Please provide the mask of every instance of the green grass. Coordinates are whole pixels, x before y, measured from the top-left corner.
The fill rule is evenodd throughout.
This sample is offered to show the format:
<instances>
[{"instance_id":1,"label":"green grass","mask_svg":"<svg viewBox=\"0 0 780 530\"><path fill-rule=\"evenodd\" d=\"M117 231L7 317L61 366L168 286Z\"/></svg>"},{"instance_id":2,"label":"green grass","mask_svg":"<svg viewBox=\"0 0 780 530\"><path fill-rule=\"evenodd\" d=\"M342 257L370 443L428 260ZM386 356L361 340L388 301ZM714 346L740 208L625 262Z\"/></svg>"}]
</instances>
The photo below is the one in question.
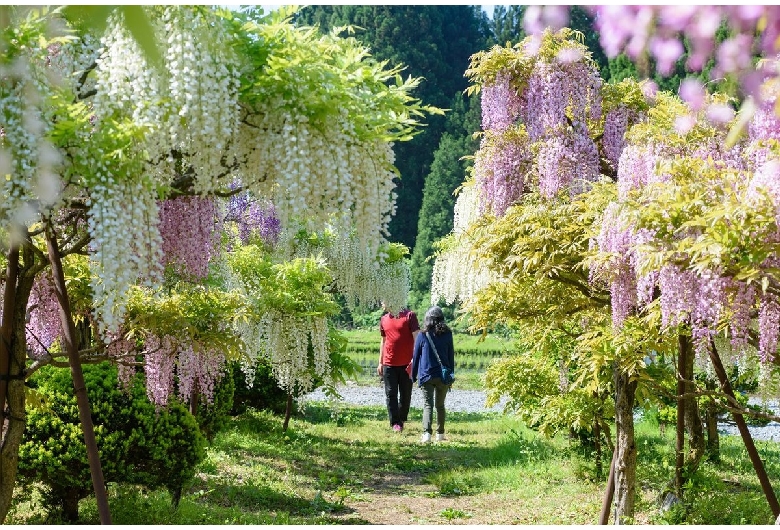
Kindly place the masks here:
<instances>
[{"instance_id":1,"label":"green grass","mask_svg":"<svg viewBox=\"0 0 780 530\"><path fill-rule=\"evenodd\" d=\"M420 524L596 524L605 486L605 473L597 477L591 454L563 437L548 440L525 428L515 417L494 414L449 413L447 421L448 443L424 446L418 445L420 411L413 409L407 431L399 435L389 431L384 407L329 406L313 402L293 418L288 432L281 431L282 418L254 410L234 419L230 428L216 437L193 485L185 491L178 509L172 509L168 493L129 487L111 487L108 494L114 524L367 524L353 505L370 500L380 491L389 491L404 507L404 521ZM638 474L636 523L643 524L769 524L774 522L740 439L722 436L722 460L720 464L705 463L689 483L684 507L661 515L657 501L671 479L674 442L671 430L662 438L653 425L637 424ZM40 504L20 503L6 522L10 524L57 523L44 517ZM780 483L780 448L776 443L757 442L773 485ZM81 503L81 524L98 524L97 510L93 498ZM413 477L416 485L387 486L396 480ZM414 506L425 501L437 507L420 514Z\"/></svg>"},{"instance_id":2,"label":"green grass","mask_svg":"<svg viewBox=\"0 0 780 530\"><path fill-rule=\"evenodd\" d=\"M454 333L454 341L456 352L461 351L468 352L472 351L485 352L503 352L513 350L513 341L497 335L489 334L482 340L481 335L474 335L459 333ZM364 346L371 346L375 347L377 354L380 342L380 337L378 325L375 330L358 329L344 330L340 330L348 340L351 347Z\"/></svg>"},{"instance_id":3,"label":"green grass","mask_svg":"<svg viewBox=\"0 0 780 530\"><path fill-rule=\"evenodd\" d=\"M454 338L457 386L464 389L483 389L482 377L487 367L494 360L512 351L514 346L512 341L495 335L488 335L482 342L479 336L456 333ZM347 354L364 369L357 379L358 384L369 384L374 382L376 378L375 372L379 354L380 337L378 326L376 330L355 329L342 331L348 341Z\"/></svg>"}]
</instances>

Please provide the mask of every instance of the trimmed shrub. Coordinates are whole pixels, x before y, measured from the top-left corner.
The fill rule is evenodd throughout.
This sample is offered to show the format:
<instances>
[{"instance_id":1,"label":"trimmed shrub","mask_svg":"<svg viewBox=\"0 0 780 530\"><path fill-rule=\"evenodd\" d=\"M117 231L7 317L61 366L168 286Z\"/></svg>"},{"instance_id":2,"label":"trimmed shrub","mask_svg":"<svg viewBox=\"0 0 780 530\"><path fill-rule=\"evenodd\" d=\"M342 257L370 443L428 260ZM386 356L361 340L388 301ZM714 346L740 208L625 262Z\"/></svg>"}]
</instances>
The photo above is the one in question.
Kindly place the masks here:
<instances>
[{"instance_id":1,"label":"trimmed shrub","mask_svg":"<svg viewBox=\"0 0 780 530\"><path fill-rule=\"evenodd\" d=\"M194 477L196 467L205 457L205 440L194 417L182 404L172 401L166 409L157 410L148 400L140 376L128 395L117 387L116 368L107 363L83 366L87 390L104 479L108 483L137 484L153 489L166 488L177 506L183 486ZM60 512L65 521L78 520L78 502L92 493L93 489L70 371L46 366L37 373L33 381L43 400L43 405L28 412L25 436L19 452L19 480L22 485L40 485L49 514Z\"/></svg>"}]
</instances>

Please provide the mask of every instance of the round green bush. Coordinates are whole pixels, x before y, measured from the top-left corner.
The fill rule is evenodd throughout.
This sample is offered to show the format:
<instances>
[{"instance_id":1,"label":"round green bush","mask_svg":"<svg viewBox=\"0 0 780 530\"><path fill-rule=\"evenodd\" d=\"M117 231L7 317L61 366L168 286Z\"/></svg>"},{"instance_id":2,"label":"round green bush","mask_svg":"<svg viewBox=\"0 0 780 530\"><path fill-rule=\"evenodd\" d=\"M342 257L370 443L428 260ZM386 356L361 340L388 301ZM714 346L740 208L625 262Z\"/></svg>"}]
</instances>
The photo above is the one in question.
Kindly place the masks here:
<instances>
[{"instance_id":1,"label":"round green bush","mask_svg":"<svg viewBox=\"0 0 780 530\"><path fill-rule=\"evenodd\" d=\"M168 407L158 410L148 400L139 376L128 395L117 387L116 368L107 363L83 366L90 408L105 482L142 485L151 489L166 488L171 494L174 505L178 504L182 489L194 476L196 467L204 459L206 442L193 415L180 403L171 401ZM19 480L22 486L40 486L50 514L60 512L65 521L75 521L78 517L78 502L93 492L85 445L70 371L47 366L36 373L33 383L43 399L43 405L28 411L25 435L19 453Z\"/></svg>"}]
</instances>

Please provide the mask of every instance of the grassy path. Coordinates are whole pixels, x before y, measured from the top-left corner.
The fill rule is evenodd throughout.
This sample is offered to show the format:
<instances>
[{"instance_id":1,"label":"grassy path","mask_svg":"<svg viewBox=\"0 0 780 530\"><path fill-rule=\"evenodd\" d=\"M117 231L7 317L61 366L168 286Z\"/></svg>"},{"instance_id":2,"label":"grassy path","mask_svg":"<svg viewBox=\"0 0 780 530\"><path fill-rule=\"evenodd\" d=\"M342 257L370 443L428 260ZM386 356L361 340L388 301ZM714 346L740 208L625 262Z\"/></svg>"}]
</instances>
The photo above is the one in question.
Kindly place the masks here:
<instances>
[{"instance_id":1,"label":"grassy path","mask_svg":"<svg viewBox=\"0 0 780 530\"><path fill-rule=\"evenodd\" d=\"M393 433L386 424L386 410L381 407L345 407L335 412L323 404L309 404L304 414L293 419L288 433L281 432L281 419L262 412L253 412L236 419L234 426L217 437L193 486L185 494L177 511L171 510L167 493L114 489L110 502L115 524L591 524L597 521L602 485L582 479L571 457L561 461L561 454L568 454L565 441L544 441L525 429L515 420L495 414L451 413L447 421L449 441L425 446L419 444L420 411L413 411L404 433ZM97 521L93 500L82 506L85 522Z\"/></svg>"},{"instance_id":2,"label":"grassy path","mask_svg":"<svg viewBox=\"0 0 780 530\"><path fill-rule=\"evenodd\" d=\"M448 442L420 446L420 410L413 410L406 430L399 434L388 429L385 407L340 406L333 408L323 403L310 403L292 421L288 432L281 431L282 418L254 410L234 419L231 426L215 438L192 486L185 491L178 509L172 509L168 493L113 485L108 490L114 524L516 524L577 525L597 523L605 482L596 475L593 456L561 436L549 441L522 426L516 419L496 413L452 412L447 419ZM690 483L688 510L661 514L657 502L669 478L674 449L673 432L661 437L655 427L640 423L637 428L639 455L636 524L771 524L773 520L740 440L723 436L720 464L704 464ZM780 485L780 448L774 442L757 442L773 485ZM48 524L37 507L28 505L14 512L9 524ZM82 523L98 524L94 499L86 499L81 506Z\"/></svg>"}]
</instances>

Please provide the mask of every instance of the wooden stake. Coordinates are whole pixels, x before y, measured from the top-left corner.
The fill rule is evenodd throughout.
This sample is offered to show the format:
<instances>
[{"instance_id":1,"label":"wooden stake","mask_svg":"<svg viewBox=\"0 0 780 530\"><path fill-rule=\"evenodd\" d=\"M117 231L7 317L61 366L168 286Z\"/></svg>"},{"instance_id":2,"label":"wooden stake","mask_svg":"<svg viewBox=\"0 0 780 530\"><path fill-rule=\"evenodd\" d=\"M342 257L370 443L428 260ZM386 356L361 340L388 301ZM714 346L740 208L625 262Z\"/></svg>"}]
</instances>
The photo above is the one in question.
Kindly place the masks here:
<instances>
[{"instance_id":1,"label":"wooden stake","mask_svg":"<svg viewBox=\"0 0 780 530\"><path fill-rule=\"evenodd\" d=\"M761 459L758 453L749 430L744 419L743 415L736 412L732 412L733 416L743 440L747 451L755 470L763 491L774 516L776 518L780 517L780 505L774 492ZM736 402L734 393L718 353L713 342L709 349L709 354L724 393Z\"/></svg>"},{"instance_id":2,"label":"wooden stake","mask_svg":"<svg viewBox=\"0 0 780 530\"><path fill-rule=\"evenodd\" d=\"M606 489L599 518L599 524L604 525L608 524L612 502L613 502L615 486L615 461L617 453L617 447L613 451L613 452Z\"/></svg>"},{"instance_id":3,"label":"wooden stake","mask_svg":"<svg viewBox=\"0 0 780 530\"><path fill-rule=\"evenodd\" d=\"M92 480L101 524L111 524L111 519L104 480L95 435L86 388L77 345L77 338L75 326L71 313L62 264L61 257L53 227L47 223L46 234L47 248L52 269L56 295L59 303L64 343L69 359L74 386Z\"/></svg>"}]
</instances>

